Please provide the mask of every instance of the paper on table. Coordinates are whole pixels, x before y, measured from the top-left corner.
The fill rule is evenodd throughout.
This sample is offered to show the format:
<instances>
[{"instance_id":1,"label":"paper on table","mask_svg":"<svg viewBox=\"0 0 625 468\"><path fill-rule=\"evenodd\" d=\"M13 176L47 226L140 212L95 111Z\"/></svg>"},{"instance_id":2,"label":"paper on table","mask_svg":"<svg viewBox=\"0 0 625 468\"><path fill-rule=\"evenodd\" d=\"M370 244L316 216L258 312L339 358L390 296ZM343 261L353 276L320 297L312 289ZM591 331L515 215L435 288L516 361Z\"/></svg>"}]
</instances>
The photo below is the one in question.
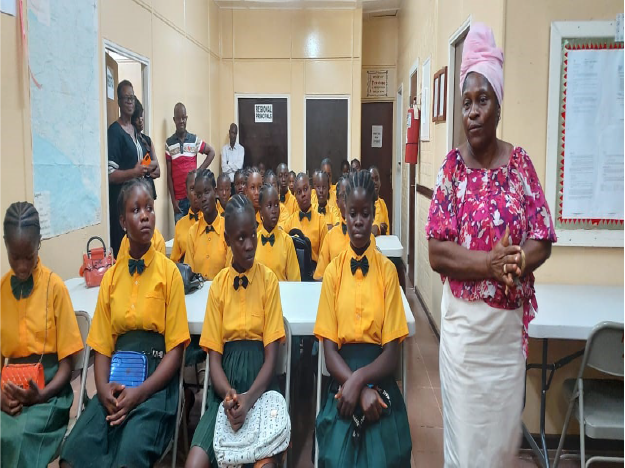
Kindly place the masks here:
<instances>
[{"instance_id":1,"label":"paper on table","mask_svg":"<svg viewBox=\"0 0 625 468\"><path fill-rule=\"evenodd\" d=\"M625 184L623 179L624 161L624 139L623 50L571 50L568 54L568 73L565 129L566 133L564 162L563 219L623 219L624 211L623 193Z\"/></svg>"}]
</instances>

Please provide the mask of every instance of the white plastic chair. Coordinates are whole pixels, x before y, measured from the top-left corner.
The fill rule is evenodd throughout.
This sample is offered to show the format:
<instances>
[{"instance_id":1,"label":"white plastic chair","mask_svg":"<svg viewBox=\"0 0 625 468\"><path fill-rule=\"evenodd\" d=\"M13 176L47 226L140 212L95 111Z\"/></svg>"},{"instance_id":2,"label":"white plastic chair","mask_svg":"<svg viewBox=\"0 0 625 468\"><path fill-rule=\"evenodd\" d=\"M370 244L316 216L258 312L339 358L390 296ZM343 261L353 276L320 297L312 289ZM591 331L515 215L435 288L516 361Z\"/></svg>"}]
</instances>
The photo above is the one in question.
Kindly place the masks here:
<instances>
[{"instance_id":1,"label":"white plastic chair","mask_svg":"<svg viewBox=\"0 0 625 468\"><path fill-rule=\"evenodd\" d=\"M586 460L585 445L585 436L595 439L624 440L624 413L623 381L608 379L583 379L585 368L590 367L610 376L623 377L623 323L603 322L594 327L587 342L581 367L577 379L567 379L563 385L565 396L570 401L554 463L554 468L558 466L560 459L566 457L561 454L571 416L574 411L580 427L580 445L581 467L587 467L593 462L604 461L621 463L625 460L621 457L596 456Z\"/></svg>"},{"instance_id":2,"label":"white plastic chair","mask_svg":"<svg viewBox=\"0 0 625 468\"><path fill-rule=\"evenodd\" d=\"M72 371L81 371L81 379L77 412L76 417L70 419L64 439L66 439L75 425L84 408L86 392L86 385L89 363L90 352L91 350L86 341L89 333L91 323L91 319L88 313L83 311L76 311L75 313L83 344L83 350L76 354L73 358L73 362Z\"/></svg>"}]
</instances>

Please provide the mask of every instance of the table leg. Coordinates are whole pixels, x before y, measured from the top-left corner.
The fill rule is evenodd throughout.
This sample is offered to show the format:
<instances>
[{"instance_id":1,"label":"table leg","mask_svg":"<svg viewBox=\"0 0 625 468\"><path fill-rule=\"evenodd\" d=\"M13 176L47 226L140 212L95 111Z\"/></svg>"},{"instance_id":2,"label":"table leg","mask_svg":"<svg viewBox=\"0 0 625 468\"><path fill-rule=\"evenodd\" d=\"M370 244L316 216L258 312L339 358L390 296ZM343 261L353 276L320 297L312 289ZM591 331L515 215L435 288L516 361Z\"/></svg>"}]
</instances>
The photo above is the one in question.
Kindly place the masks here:
<instances>
[{"instance_id":1,"label":"table leg","mask_svg":"<svg viewBox=\"0 0 625 468\"><path fill-rule=\"evenodd\" d=\"M542 445L542 453L544 460L544 467L549 468L549 458L546 440L545 431L546 405L546 395L548 388L547 379L548 339L543 339L542 359L541 376L541 395L540 418L540 434Z\"/></svg>"}]
</instances>

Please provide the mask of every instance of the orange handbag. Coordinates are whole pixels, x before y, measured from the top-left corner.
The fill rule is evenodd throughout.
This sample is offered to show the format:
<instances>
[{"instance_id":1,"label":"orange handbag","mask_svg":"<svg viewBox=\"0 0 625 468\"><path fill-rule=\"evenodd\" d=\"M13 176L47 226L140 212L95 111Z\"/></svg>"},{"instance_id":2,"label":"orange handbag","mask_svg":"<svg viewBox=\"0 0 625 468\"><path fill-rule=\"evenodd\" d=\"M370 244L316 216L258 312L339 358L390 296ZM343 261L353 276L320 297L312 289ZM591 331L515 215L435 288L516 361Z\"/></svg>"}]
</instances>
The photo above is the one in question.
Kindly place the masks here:
<instances>
[{"instance_id":1,"label":"orange handbag","mask_svg":"<svg viewBox=\"0 0 625 468\"><path fill-rule=\"evenodd\" d=\"M50 272L47 289L46 298L46 305L45 324L46 328L42 353L41 357L37 363L18 364L7 364L2 370L0 382L0 388L4 391L5 383L10 382L23 389L28 389L30 379L34 382L41 391L45 386L44 368L42 364L43 357L47 340L47 323L49 291L50 282L52 274Z\"/></svg>"},{"instance_id":2,"label":"orange handbag","mask_svg":"<svg viewBox=\"0 0 625 468\"><path fill-rule=\"evenodd\" d=\"M79 274L84 277L86 285L88 288L100 286L101 280L105 273L115 263L111 249L107 251L104 241L98 235L90 238L87 244L87 251L83 255L83 264L80 268ZM93 240L99 240L103 247L100 247L90 249L90 245Z\"/></svg>"}]
</instances>

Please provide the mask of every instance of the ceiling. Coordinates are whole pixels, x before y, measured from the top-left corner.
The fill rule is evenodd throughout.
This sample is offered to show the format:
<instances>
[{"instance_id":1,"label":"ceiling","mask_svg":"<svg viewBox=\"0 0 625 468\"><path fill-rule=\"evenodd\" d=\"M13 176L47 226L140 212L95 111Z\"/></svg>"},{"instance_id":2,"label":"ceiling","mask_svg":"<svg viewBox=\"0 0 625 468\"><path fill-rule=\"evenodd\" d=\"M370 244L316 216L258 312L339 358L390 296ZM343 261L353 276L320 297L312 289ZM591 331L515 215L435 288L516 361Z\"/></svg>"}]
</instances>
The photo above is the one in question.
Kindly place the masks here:
<instances>
[{"instance_id":1,"label":"ceiling","mask_svg":"<svg viewBox=\"0 0 625 468\"><path fill-rule=\"evenodd\" d=\"M346 9L363 8L363 14L365 17L395 15L399 9L402 0L215 0L219 7L241 9L280 8L284 9L305 8Z\"/></svg>"}]
</instances>

